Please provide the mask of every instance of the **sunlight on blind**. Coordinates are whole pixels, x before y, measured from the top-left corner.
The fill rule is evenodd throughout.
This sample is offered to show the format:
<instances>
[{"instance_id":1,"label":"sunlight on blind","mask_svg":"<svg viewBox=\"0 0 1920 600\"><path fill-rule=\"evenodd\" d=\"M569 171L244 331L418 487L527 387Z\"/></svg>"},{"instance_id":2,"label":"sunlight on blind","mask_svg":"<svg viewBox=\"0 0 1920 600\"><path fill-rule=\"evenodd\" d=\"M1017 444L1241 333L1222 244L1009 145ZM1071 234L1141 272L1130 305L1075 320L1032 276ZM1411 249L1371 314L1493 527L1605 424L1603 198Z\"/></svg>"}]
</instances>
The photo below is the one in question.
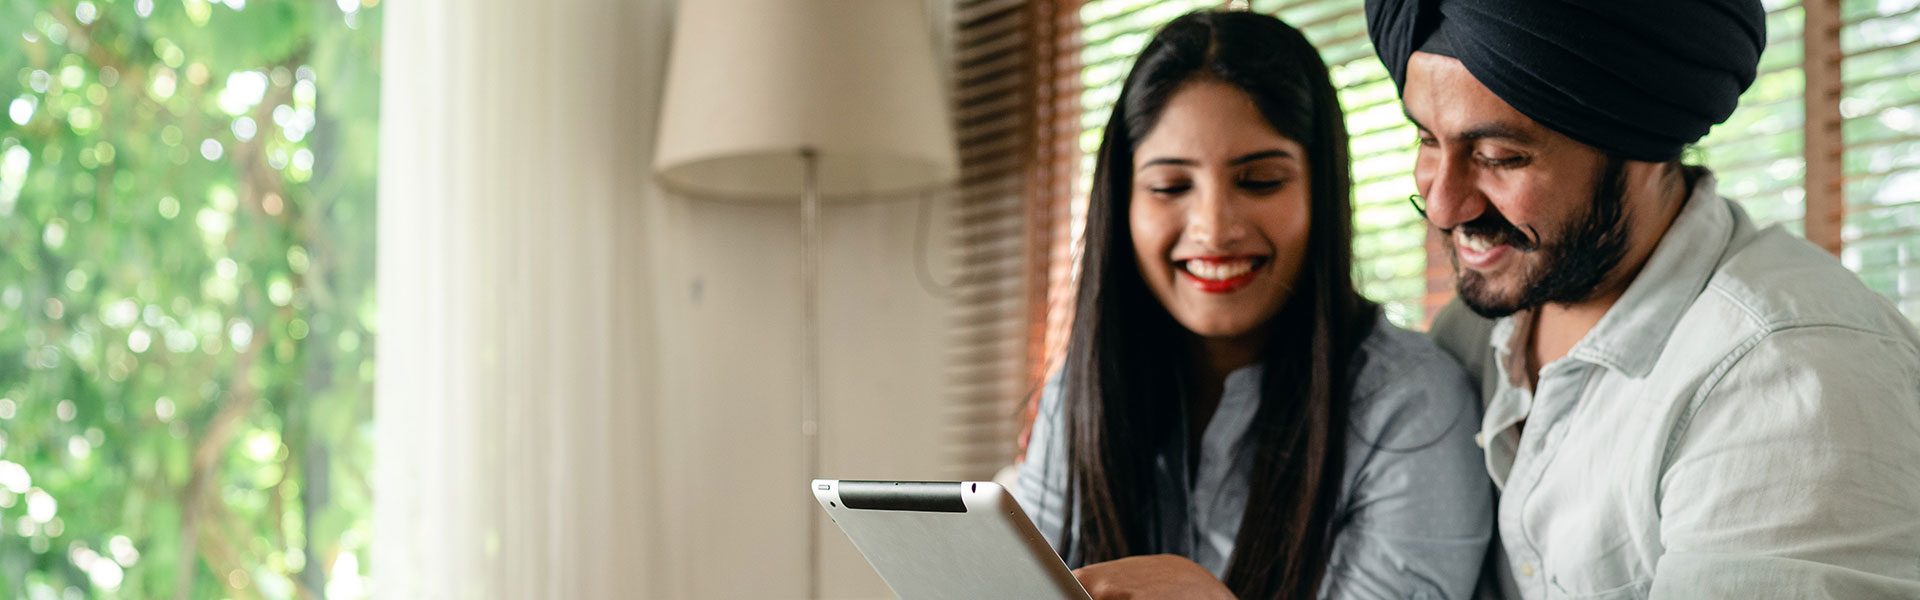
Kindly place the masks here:
<instances>
[{"instance_id":1,"label":"sunlight on blind","mask_svg":"<svg viewBox=\"0 0 1920 600\"><path fill-rule=\"evenodd\" d=\"M1847 267L1860 274L1869 287L1892 298L1906 316L1920 322L1920 224L1920 73L1915 70L1920 64L1920 0L1844 0L1841 6L1841 30L1843 95L1840 104L1844 145L1844 197L1846 201L1842 258Z\"/></svg>"},{"instance_id":2,"label":"sunlight on blind","mask_svg":"<svg viewBox=\"0 0 1920 600\"><path fill-rule=\"evenodd\" d=\"M1802 67L1804 51L1802 45L1804 14L1798 0L1767 0L1767 45L1762 55L1757 78L1739 100L1739 106L1726 123L1716 126L1683 157L1690 164L1704 164L1714 171L1721 194L1742 204L1760 228L1777 223L1798 235L1804 235L1805 195L1805 75Z\"/></svg>"}]
</instances>

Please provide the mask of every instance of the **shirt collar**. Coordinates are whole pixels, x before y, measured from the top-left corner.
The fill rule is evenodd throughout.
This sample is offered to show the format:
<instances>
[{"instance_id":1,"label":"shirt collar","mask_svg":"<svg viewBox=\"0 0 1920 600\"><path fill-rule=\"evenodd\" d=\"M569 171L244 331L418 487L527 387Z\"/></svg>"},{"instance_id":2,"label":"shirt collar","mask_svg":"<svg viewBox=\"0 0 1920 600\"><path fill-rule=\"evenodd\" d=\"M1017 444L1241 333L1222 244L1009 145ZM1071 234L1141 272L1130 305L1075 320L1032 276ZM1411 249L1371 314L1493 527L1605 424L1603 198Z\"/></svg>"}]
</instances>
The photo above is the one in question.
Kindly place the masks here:
<instances>
[{"instance_id":1,"label":"shirt collar","mask_svg":"<svg viewBox=\"0 0 1920 600\"><path fill-rule=\"evenodd\" d=\"M1264 367L1260 361L1230 371L1223 383L1223 393L1222 402L1243 397L1259 398L1260 394L1261 376Z\"/></svg>"},{"instance_id":2,"label":"shirt collar","mask_svg":"<svg viewBox=\"0 0 1920 600\"><path fill-rule=\"evenodd\" d=\"M1696 182L1685 205L1622 296L1567 355L1571 358L1604 366L1635 378L1644 377L1651 369L1683 313L1701 293L1729 247L1736 228L1735 205L1717 196L1715 178L1708 172ZM1489 341L1499 357L1519 350L1525 339L1515 340L1516 318L1527 316L1523 313L1498 320Z\"/></svg>"},{"instance_id":3,"label":"shirt collar","mask_svg":"<svg viewBox=\"0 0 1920 600\"><path fill-rule=\"evenodd\" d=\"M1210 421L1202 426L1202 437L1209 435L1228 435L1238 438L1250 424L1252 413L1257 410L1261 397L1263 365L1260 360L1250 364L1230 371L1223 382L1222 392ZM1178 412L1180 423L1173 441L1182 455L1191 441L1187 437L1190 424L1187 420L1186 411L1183 407ZM1184 381L1180 386L1183 394L1187 388ZM1235 417L1241 413L1245 413L1243 418ZM1231 415L1223 419L1222 414Z\"/></svg>"}]
</instances>

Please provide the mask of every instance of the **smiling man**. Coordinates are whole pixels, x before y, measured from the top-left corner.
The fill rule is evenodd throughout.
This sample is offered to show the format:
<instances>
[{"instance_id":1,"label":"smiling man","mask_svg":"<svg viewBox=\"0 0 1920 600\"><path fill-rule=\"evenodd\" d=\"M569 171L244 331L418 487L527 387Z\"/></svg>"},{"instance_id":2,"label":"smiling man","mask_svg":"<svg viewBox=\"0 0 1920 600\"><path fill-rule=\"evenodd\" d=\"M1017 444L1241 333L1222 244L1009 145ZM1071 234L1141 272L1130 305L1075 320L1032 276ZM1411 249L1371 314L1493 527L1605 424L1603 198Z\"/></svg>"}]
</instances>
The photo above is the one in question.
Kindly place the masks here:
<instances>
[{"instance_id":1,"label":"smiling man","mask_svg":"<svg viewBox=\"0 0 1920 600\"><path fill-rule=\"evenodd\" d=\"M1460 302L1479 318L1452 307L1436 324L1435 336L1466 362L1485 366L1487 407L1479 436L1499 498L1491 583L1511 597L1920 598L1920 336L1889 302L1866 288L1831 256L1778 227L1758 231L1739 204L1717 195L1711 172L1679 162L1680 152L1730 115L1753 78L1767 36L1759 0L1367 0L1370 34L1419 133L1415 205L1444 236L1455 267Z\"/></svg>"}]
</instances>

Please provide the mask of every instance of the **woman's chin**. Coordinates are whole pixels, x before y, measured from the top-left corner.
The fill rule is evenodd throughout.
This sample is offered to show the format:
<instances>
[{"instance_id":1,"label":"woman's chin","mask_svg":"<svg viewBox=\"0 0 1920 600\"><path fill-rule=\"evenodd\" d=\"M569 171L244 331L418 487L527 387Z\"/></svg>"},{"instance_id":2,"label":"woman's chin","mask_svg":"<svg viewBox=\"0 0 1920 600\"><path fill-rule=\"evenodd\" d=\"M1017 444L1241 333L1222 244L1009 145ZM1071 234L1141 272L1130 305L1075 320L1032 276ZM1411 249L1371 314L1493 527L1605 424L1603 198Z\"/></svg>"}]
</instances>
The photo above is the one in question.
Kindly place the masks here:
<instances>
[{"instance_id":1,"label":"woman's chin","mask_svg":"<svg viewBox=\"0 0 1920 600\"><path fill-rule=\"evenodd\" d=\"M1196 336L1212 339L1230 339L1241 338L1264 330L1266 324L1281 310L1280 294L1265 290L1247 290L1247 294L1241 298L1227 299L1209 296L1197 298L1187 297L1169 303L1174 310L1169 311L1182 326ZM1259 302L1254 299L1274 298L1272 302Z\"/></svg>"},{"instance_id":2,"label":"woman's chin","mask_svg":"<svg viewBox=\"0 0 1920 600\"><path fill-rule=\"evenodd\" d=\"M1245 337L1256 329L1254 320L1241 315L1229 316L1196 316L1178 319L1184 328L1198 337L1212 339L1235 339Z\"/></svg>"}]
</instances>

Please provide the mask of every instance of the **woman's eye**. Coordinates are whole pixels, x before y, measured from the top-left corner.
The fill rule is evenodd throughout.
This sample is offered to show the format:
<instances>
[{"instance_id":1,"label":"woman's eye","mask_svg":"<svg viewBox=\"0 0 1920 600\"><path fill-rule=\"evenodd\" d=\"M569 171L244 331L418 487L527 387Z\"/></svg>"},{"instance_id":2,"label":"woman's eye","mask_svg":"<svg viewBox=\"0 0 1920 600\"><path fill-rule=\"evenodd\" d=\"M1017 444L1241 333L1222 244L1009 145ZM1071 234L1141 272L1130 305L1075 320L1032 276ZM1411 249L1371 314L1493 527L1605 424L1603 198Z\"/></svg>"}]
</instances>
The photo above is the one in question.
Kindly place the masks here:
<instances>
[{"instance_id":1,"label":"woman's eye","mask_svg":"<svg viewBox=\"0 0 1920 600\"><path fill-rule=\"evenodd\" d=\"M1149 186L1148 190L1153 193L1159 195L1176 195L1188 191L1192 186L1185 184L1172 184L1174 185L1156 186Z\"/></svg>"},{"instance_id":2,"label":"woman's eye","mask_svg":"<svg viewBox=\"0 0 1920 600\"><path fill-rule=\"evenodd\" d=\"M1252 191L1266 191L1275 190L1284 186L1289 181L1286 179L1272 179L1268 180L1242 180L1239 185L1243 188Z\"/></svg>"}]
</instances>

